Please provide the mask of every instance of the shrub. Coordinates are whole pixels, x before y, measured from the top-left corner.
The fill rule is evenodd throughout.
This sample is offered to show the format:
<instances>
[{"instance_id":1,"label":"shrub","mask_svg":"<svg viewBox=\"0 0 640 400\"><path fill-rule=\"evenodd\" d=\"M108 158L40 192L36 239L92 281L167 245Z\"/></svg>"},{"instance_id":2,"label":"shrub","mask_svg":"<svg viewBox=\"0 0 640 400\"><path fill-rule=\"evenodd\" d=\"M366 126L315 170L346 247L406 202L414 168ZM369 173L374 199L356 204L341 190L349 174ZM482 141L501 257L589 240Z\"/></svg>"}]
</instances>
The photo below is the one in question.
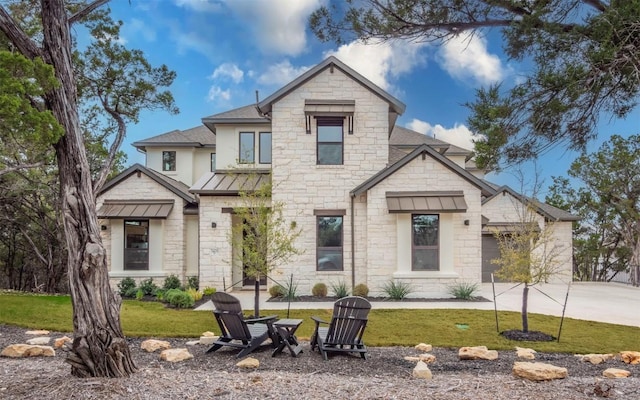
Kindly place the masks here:
<instances>
[{"instance_id":1,"label":"shrub","mask_svg":"<svg viewBox=\"0 0 640 400\"><path fill-rule=\"evenodd\" d=\"M382 290L386 293L387 297L393 300L401 300L407 297L413 290L410 284L400 281L391 280L383 286Z\"/></svg>"},{"instance_id":2,"label":"shrub","mask_svg":"<svg viewBox=\"0 0 640 400\"><path fill-rule=\"evenodd\" d=\"M186 292L179 289L171 289L166 292L166 302L173 306L177 308L192 308L195 302L191 296Z\"/></svg>"},{"instance_id":3,"label":"shrub","mask_svg":"<svg viewBox=\"0 0 640 400\"><path fill-rule=\"evenodd\" d=\"M282 285L283 292L282 294L286 300L294 300L298 297L297 294L297 290L298 286L297 282L291 281L292 282L287 282L283 287Z\"/></svg>"},{"instance_id":4,"label":"shrub","mask_svg":"<svg viewBox=\"0 0 640 400\"><path fill-rule=\"evenodd\" d=\"M268 291L271 297L274 298L280 297L284 296L285 292L285 288L281 285L277 285L271 286Z\"/></svg>"},{"instance_id":5,"label":"shrub","mask_svg":"<svg viewBox=\"0 0 640 400\"><path fill-rule=\"evenodd\" d=\"M144 296L144 291L142 289L138 289L136 292L135 297L137 300L141 300Z\"/></svg>"},{"instance_id":6,"label":"shrub","mask_svg":"<svg viewBox=\"0 0 640 400\"><path fill-rule=\"evenodd\" d=\"M158 288L158 286L154 283L153 282L153 278L149 278L145 280L144 280L140 283L139 288L143 293L143 295L152 296L156 293L155 292Z\"/></svg>"},{"instance_id":7,"label":"shrub","mask_svg":"<svg viewBox=\"0 0 640 400\"><path fill-rule=\"evenodd\" d=\"M194 288L191 287L186 290L186 291L192 298L194 301L198 301L202 299L203 295L204 294L200 291Z\"/></svg>"},{"instance_id":8,"label":"shrub","mask_svg":"<svg viewBox=\"0 0 640 400\"><path fill-rule=\"evenodd\" d=\"M331 285L331 289L334 295L335 296L339 298L347 297L349 294L349 290L345 282L343 281L339 281L341 282L333 283Z\"/></svg>"},{"instance_id":9,"label":"shrub","mask_svg":"<svg viewBox=\"0 0 640 400\"><path fill-rule=\"evenodd\" d=\"M137 291L136 287L136 283L134 279L130 277L125 277L119 282L117 286L119 295L124 298L126 297L131 298L135 297L136 291Z\"/></svg>"},{"instance_id":10,"label":"shrub","mask_svg":"<svg viewBox=\"0 0 640 400\"><path fill-rule=\"evenodd\" d=\"M448 293L457 299L470 300L476 297L476 293L478 289L478 283L462 282L455 282L447 287Z\"/></svg>"},{"instance_id":11,"label":"shrub","mask_svg":"<svg viewBox=\"0 0 640 400\"><path fill-rule=\"evenodd\" d=\"M199 280L198 276L191 276L187 278L187 286L188 288L192 288L198 290L199 290Z\"/></svg>"},{"instance_id":12,"label":"shrub","mask_svg":"<svg viewBox=\"0 0 640 400\"><path fill-rule=\"evenodd\" d=\"M327 296L328 290L326 284L322 283L318 283L313 286L312 291L312 295L316 297L325 297Z\"/></svg>"},{"instance_id":13,"label":"shrub","mask_svg":"<svg viewBox=\"0 0 640 400\"><path fill-rule=\"evenodd\" d=\"M210 296L215 293L216 293L216 288L209 287L205 287L203 290L203 295L206 296Z\"/></svg>"},{"instance_id":14,"label":"shrub","mask_svg":"<svg viewBox=\"0 0 640 400\"><path fill-rule=\"evenodd\" d=\"M361 284L356 285L353 290L353 294L354 296L367 297L369 293L369 289L367 285L363 283L359 283Z\"/></svg>"},{"instance_id":15,"label":"shrub","mask_svg":"<svg viewBox=\"0 0 640 400\"><path fill-rule=\"evenodd\" d=\"M163 287L166 290L175 289L179 289L181 286L181 281L176 275L172 274L166 277L164 282Z\"/></svg>"},{"instance_id":16,"label":"shrub","mask_svg":"<svg viewBox=\"0 0 640 400\"><path fill-rule=\"evenodd\" d=\"M159 301L164 302L166 291L165 289L157 289L155 292L155 296L157 301Z\"/></svg>"}]
</instances>

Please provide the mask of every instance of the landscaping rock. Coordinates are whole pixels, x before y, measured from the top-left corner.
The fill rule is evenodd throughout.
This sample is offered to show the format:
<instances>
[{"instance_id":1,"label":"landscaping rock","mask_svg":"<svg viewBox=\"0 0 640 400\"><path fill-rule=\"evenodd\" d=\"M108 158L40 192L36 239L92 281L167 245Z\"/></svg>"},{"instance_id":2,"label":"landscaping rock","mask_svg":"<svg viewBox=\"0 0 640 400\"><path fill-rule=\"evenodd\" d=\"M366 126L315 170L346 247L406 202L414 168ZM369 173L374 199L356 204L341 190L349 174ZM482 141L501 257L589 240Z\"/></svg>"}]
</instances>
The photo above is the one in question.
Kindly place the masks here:
<instances>
[{"instance_id":1,"label":"landscaping rock","mask_svg":"<svg viewBox=\"0 0 640 400\"><path fill-rule=\"evenodd\" d=\"M416 366L413 370L412 374L414 377L429 380L431 380L433 376L431 371L427 365L427 364L419 360Z\"/></svg>"},{"instance_id":2,"label":"landscaping rock","mask_svg":"<svg viewBox=\"0 0 640 400\"><path fill-rule=\"evenodd\" d=\"M0 354L0 356L15 358L28 357L33 357L40 356L51 357L55 356L55 352L53 348L49 346L36 345L22 344L14 344L6 347Z\"/></svg>"},{"instance_id":3,"label":"landscaping rock","mask_svg":"<svg viewBox=\"0 0 640 400\"><path fill-rule=\"evenodd\" d=\"M258 368L260 364L258 359L252 357L248 357L236 363L236 367L243 369L254 369Z\"/></svg>"},{"instance_id":4,"label":"landscaping rock","mask_svg":"<svg viewBox=\"0 0 640 400\"><path fill-rule=\"evenodd\" d=\"M191 340L193 341L188 341L184 344L187 346L193 346L201 344L200 340Z\"/></svg>"},{"instance_id":5,"label":"landscaping rock","mask_svg":"<svg viewBox=\"0 0 640 400\"><path fill-rule=\"evenodd\" d=\"M66 336L64 336L54 340L54 348L57 349L58 349L64 346L64 345L72 343L72 339Z\"/></svg>"},{"instance_id":6,"label":"landscaping rock","mask_svg":"<svg viewBox=\"0 0 640 400\"><path fill-rule=\"evenodd\" d=\"M603 376L607 378L626 378L630 376L632 372L623 369L613 368L609 368L604 371L603 372Z\"/></svg>"},{"instance_id":7,"label":"landscaping rock","mask_svg":"<svg viewBox=\"0 0 640 400\"><path fill-rule=\"evenodd\" d=\"M204 345L211 345L219 338L216 336L201 336L199 340L199 344Z\"/></svg>"},{"instance_id":8,"label":"landscaping rock","mask_svg":"<svg viewBox=\"0 0 640 400\"><path fill-rule=\"evenodd\" d=\"M624 351L620 352L620 357L622 361L628 364L637 365L635 364L640 364L640 352L636 351Z\"/></svg>"},{"instance_id":9,"label":"landscaping rock","mask_svg":"<svg viewBox=\"0 0 640 400\"><path fill-rule=\"evenodd\" d=\"M568 372L566 368L556 366L549 364L537 362L515 362L512 371L514 375L523 378L533 381L547 381L557 379L563 379L568 376Z\"/></svg>"},{"instance_id":10,"label":"landscaping rock","mask_svg":"<svg viewBox=\"0 0 640 400\"><path fill-rule=\"evenodd\" d=\"M162 349L162 350L166 349L170 349L171 346L169 342L167 341L158 340L154 339L150 339L143 341L141 344L141 348L146 351L149 352L154 352L157 350Z\"/></svg>"},{"instance_id":11,"label":"landscaping rock","mask_svg":"<svg viewBox=\"0 0 640 400\"><path fill-rule=\"evenodd\" d=\"M532 360L536 358L535 357L536 351L532 349L528 348L526 348L516 347L516 356L519 358Z\"/></svg>"},{"instance_id":12,"label":"landscaping rock","mask_svg":"<svg viewBox=\"0 0 640 400\"><path fill-rule=\"evenodd\" d=\"M464 347L460 348L458 354L460 360L496 360L498 357L498 352L494 350L490 350L485 346L475 346L473 347Z\"/></svg>"},{"instance_id":13,"label":"landscaping rock","mask_svg":"<svg viewBox=\"0 0 640 400\"><path fill-rule=\"evenodd\" d=\"M48 345L51 340L51 337L38 337L30 339L27 340L27 344L34 345Z\"/></svg>"},{"instance_id":14,"label":"landscaping rock","mask_svg":"<svg viewBox=\"0 0 640 400\"><path fill-rule=\"evenodd\" d=\"M175 349L169 349L163 350L160 354L160 359L165 361L172 362L179 362L193 358L193 355L185 348L177 348Z\"/></svg>"},{"instance_id":15,"label":"landscaping rock","mask_svg":"<svg viewBox=\"0 0 640 400\"><path fill-rule=\"evenodd\" d=\"M421 343L415 346L415 348L416 350L424 352L431 352L432 350L432 345L423 343Z\"/></svg>"},{"instance_id":16,"label":"landscaping rock","mask_svg":"<svg viewBox=\"0 0 640 400\"><path fill-rule=\"evenodd\" d=\"M575 356L581 359L581 360L585 362L589 362L594 365L598 365L612 359L614 359L614 355L612 354L586 354L584 355L577 355Z\"/></svg>"},{"instance_id":17,"label":"landscaping rock","mask_svg":"<svg viewBox=\"0 0 640 400\"><path fill-rule=\"evenodd\" d=\"M47 335L50 333L48 330L29 330L31 331L26 331L25 334L30 335L38 336Z\"/></svg>"},{"instance_id":18,"label":"landscaping rock","mask_svg":"<svg viewBox=\"0 0 640 400\"><path fill-rule=\"evenodd\" d=\"M404 359L408 361L414 362L418 362L421 361L428 364L433 363L436 361L436 356L431 354L426 353L416 356L405 356Z\"/></svg>"}]
</instances>

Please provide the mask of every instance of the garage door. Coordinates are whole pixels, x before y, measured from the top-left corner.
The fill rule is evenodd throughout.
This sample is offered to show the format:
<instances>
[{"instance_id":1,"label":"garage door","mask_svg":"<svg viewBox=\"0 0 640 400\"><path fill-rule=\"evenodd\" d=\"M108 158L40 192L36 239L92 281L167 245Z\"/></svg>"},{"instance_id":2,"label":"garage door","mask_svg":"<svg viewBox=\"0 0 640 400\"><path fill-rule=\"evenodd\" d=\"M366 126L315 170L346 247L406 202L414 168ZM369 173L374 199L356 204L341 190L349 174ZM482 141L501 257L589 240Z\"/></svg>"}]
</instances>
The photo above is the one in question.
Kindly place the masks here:
<instances>
[{"instance_id":1,"label":"garage door","mask_svg":"<svg viewBox=\"0 0 640 400\"><path fill-rule=\"evenodd\" d=\"M491 282L491 274L495 272L500 266L491 263L491 260L498 258L500 256L499 247L496 238L492 235L482 235L482 282ZM501 280L494 276L494 281L499 282Z\"/></svg>"}]
</instances>

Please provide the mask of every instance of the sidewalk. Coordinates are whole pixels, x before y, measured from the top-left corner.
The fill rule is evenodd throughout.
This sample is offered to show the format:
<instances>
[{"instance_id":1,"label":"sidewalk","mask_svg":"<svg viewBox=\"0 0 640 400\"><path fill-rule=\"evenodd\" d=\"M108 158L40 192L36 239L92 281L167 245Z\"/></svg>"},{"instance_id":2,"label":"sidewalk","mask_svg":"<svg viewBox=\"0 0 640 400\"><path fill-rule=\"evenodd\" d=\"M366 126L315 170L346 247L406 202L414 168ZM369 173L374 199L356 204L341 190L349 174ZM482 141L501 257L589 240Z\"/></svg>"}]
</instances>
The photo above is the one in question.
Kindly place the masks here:
<instances>
[{"instance_id":1,"label":"sidewalk","mask_svg":"<svg viewBox=\"0 0 640 400\"><path fill-rule=\"evenodd\" d=\"M561 316L566 299L565 317L616 324L640 327L640 288L622 284L594 282L573 282L570 287L564 284L547 284L530 288L527 312L548 315ZM479 295L489 300L485 302L456 302L450 301L434 302L372 302L372 309L473 309L494 310L493 289L491 283L483 283L480 288ZM522 285L514 288L515 284L497 283L495 287L495 305L498 310L521 312L522 300ZM263 291L260 295L260 308L266 310L286 310L290 305L286 302L266 302L270 295ZM332 309L333 301L327 302L294 302L290 304L291 309ZM240 300L243 310L252 310L254 303L254 291L236 291L231 293ZM208 302L198 308L198 310L213 310L213 304Z\"/></svg>"}]
</instances>

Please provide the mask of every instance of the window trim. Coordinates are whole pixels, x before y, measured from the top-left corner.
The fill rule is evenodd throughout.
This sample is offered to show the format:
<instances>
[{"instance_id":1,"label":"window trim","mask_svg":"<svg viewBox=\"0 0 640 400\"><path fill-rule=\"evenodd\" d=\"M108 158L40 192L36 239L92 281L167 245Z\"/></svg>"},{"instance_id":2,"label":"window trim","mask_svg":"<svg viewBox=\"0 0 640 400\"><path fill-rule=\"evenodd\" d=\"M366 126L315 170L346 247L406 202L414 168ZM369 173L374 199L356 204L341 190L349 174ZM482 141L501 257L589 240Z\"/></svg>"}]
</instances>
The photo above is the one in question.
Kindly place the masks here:
<instances>
[{"instance_id":1,"label":"window trim","mask_svg":"<svg viewBox=\"0 0 640 400\"><path fill-rule=\"evenodd\" d=\"M441 234L441 219L439 214L433 214L418 213L414 214L411 214L410 224L411 230L411 270L414 272L436 272L441 271L440 260L440 252L441 242L440 238ZM414 217L418 216L435 216L437 219L437 245L423 246L419 246L415 245L415 240ZM416 269L414 262L415 257L414 256L416 250L436 250L437 269Z\"/></svg>"},{"instance_id":2,"label":"window trim","mask_svg":"<svg viewBox=\"0 0 640 400\"><path fill-rule=\"evenodd\" d=\"M167 172L174 172L176 171L177 159L177 152L175 151L162 151L162 171ZM171 165L169 169L166 168L165 159L165 154L169 155L170 156L172 155Z\"/></svg>"},{"instance_id":3,"label":"window trim","mask_svg":"<svg viewBox=\"0 0 640 400\"><path fill-rule=\"evenodd\" d=\"M271 164L272 162L272 132L262 131L263 132L259 132L259 136L258 140L259 140L258 146L259 152L259 164ZM269 154L269 161L263 160L262 142L263 140L263 135L269 135L270 139Z\"/></svg>"},{"instance_id":4,"label":"window trim","mask_svg":"<svg viewBox=\"0 0 640 400\"><path fill-rule=\"evenodd\" d=\"M344 126L344 116L316 116L316 165L344 165L344 147L345 143ZM340 144L341 158L340 163L334 164L320 163L320 144ZM319 128L323 126L337 126L341 127L341 137L339 142L320 141L319 134Z\"/></svg>"},{"instance_id":5,"label":"window trim","mask_svg":"<svg viewBox=\"0 0 640 400\"><path fill-rule=\"evenodd\" d=\"M240 131L238 137L239 137L238 156L239 154L238 160L238 164L255 164L255 132L251 131ZM251 153L251 157L246 159L243 158L242 151L243 150L242 145L242 139L243 135L251 135L251 148L250 146Z\"/></svg>"},{"instance_id":6,"label":"window trim","mask_svg":"<svg viewBox=\"0 0 640 400\"><path fill-rule=\"evenodd\" d=\"M339 271L344 271L344 215L339 215L334 214L332 215L316 215L316 271L322 272ZM341 221L341 236L340 238L341 246L319 246L320 230L320 223L319 223L322 218L339 218ZM338 248L340 253L341 259L341 269L319 269L320 251L325 250L332 250L336 251Z\"/></svg>"}]
</instances>

